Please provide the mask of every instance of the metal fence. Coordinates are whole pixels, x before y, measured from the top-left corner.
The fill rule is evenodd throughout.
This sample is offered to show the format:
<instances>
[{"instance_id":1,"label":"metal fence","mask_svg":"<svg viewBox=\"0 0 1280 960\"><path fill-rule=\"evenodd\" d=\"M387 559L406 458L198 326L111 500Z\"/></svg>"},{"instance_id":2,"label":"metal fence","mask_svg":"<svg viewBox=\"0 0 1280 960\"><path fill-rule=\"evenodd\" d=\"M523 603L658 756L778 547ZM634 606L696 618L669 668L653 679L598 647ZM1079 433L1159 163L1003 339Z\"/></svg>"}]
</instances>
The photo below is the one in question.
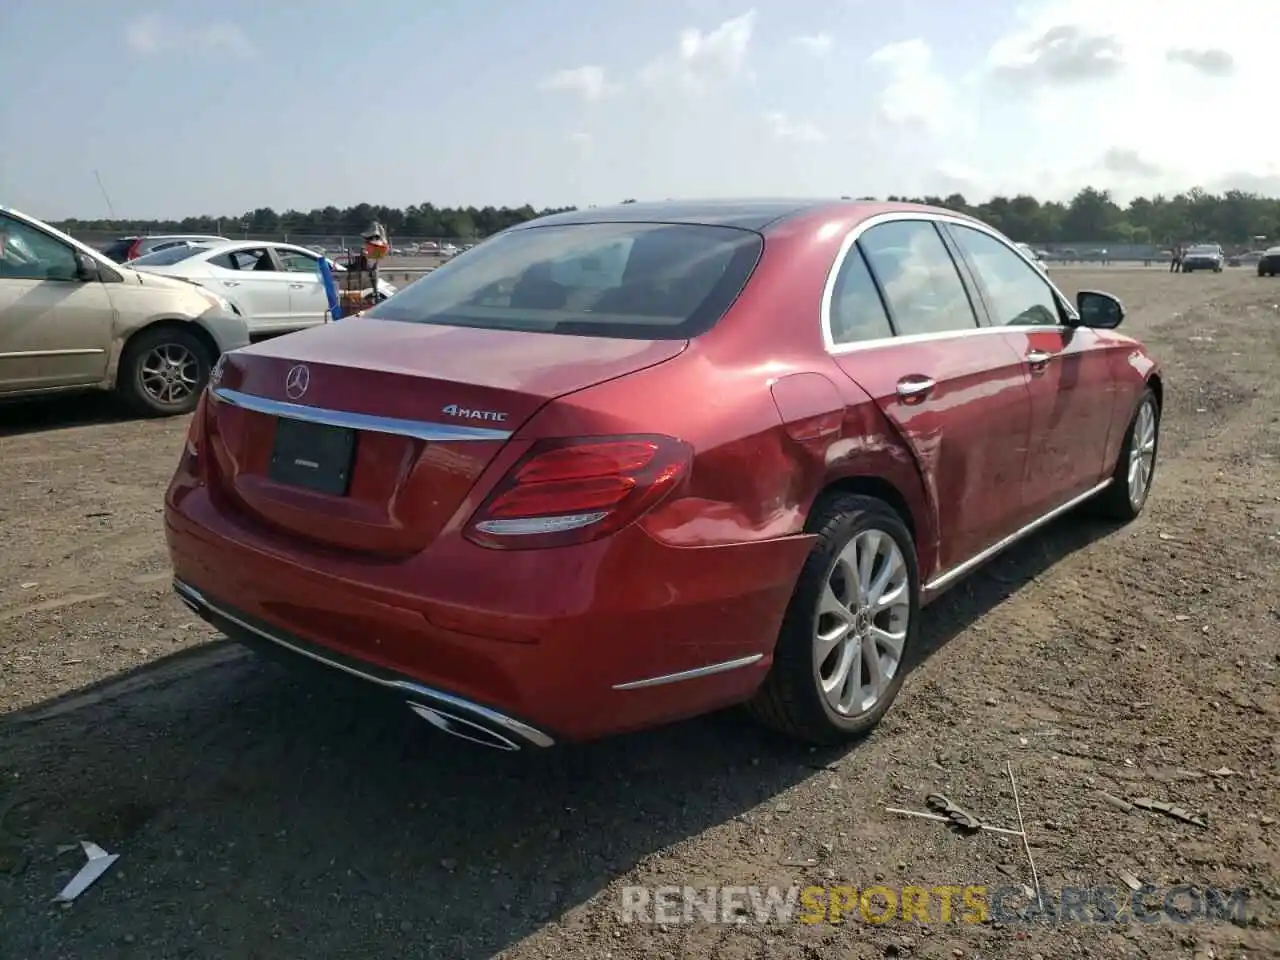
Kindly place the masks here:
<instances>
[{"instance_id":1,"label":"metal fence","mask_svg":"<svg viewBox=\"0 0 1280 960\"><path fill-rule=\"evenodd\" d=\"M1078 242L1029 243L1035 250L1049 254L1049 258L1063 262L1104 262L1169 261L1169 248L1151 244L1126 244L1103 241L1082 241ZM287 242L330 253L357 248L364 242L358 234L293 233L289 232L265 233L224 230L220 235L228 239ZM459 247L479 241L480 237L459 238L455 237L390 236L392 255L415 256L450 245ZM77 239L95 247L122 236L121 232L73 231Z\"/></svg>"},{"instance_id":2,"label":"metal fence","mask_svg":"<svg viewBox=\"0 0 1280 960\"><path fill-rule=\"evenodd\" d=\"M230 240L241 240L287 242L327 252L336 252L361 247L364 239L359 235L300 233L279 232L275 233L260 233L223 230L219 235ZM409 254L420 251L440 248L450 244L456 247L475 242L480 238L393 236L389 238L393 251ZM75 238L95 248L123 236L128 236L128 232L83 231L73 230L72 234ZM213 230L173 231L163 231L176 234L187 232L215 234Z\"/></svg>"}]
</instances>

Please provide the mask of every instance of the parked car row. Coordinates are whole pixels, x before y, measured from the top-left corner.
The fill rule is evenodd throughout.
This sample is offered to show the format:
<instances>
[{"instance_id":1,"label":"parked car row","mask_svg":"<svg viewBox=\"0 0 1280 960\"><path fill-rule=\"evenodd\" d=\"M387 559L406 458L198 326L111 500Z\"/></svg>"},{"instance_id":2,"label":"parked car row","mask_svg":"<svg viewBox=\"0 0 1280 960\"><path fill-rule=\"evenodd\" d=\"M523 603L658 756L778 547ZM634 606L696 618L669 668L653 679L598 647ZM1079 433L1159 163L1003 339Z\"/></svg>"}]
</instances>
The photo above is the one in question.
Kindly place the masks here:
<instances>
[{"instance_id":1,"label":"parked car row","mask_svg":"<svg viewBox=\"0 0 1280 960\"><path fill-rule=\"evenodd\" d=\"M1262 253L1257 262L1257 276L1264 277L1280 276L1280 246L1267 249Z\"/></svg>"},{"instance_id":2,"label":"parked car row","mask_svg":"<svg viewBox=\"0 0 1280 960\"><path fill-rule=\"evenodd\" d=\"M303 246L277 242L247 241L225 241L216 244L188 243L167 246L126 263L128 267L141 272L183 279L215 291L232 303L245 318L251 335L276 334L296 330L326 322L329 305L319 269L320 255ZM382 299L393 295L398 288L379 277L376 291ZM331 260L328 264L340 282L346 267Z\"/></svg>"},{"instance_id":3,"label":"parked car row","mask_svg":"<svg viewBox=\"0 0 1280 960\"><path fill-rule=\"evenodd\" d=\"M731 202L662 203L573 211L509 229L357 317L237 349L220 359L195 414L165 501L165 529L179 598L230 637L323 666L382 691L443 732L506 751L598 737L744 703L762 720L806 742L837 743L875 727L898 695L920 636L921 608L1006 547L1080 504L1123 522L1142 512L1154 478L1164 387L1160 369L1139 342L1118 332L1125 309L1109 294L1084 290L1071 302L1024 252L985 223L943 210L906 204Z\"/></svg>"},{"instance_id":4,"label":"parked car row","mask_svg":"<svg viewBox=\"0 0 1280 960\"><path fill-rule=\"evenodd\" d=\"M180 235L154 235L121 237L102 245L98 248L101 253L116 263L124 263L160 250L194 244L214 244L230 242L227 238L211 235L184 234Z\"/></svg>"}]
</instances>

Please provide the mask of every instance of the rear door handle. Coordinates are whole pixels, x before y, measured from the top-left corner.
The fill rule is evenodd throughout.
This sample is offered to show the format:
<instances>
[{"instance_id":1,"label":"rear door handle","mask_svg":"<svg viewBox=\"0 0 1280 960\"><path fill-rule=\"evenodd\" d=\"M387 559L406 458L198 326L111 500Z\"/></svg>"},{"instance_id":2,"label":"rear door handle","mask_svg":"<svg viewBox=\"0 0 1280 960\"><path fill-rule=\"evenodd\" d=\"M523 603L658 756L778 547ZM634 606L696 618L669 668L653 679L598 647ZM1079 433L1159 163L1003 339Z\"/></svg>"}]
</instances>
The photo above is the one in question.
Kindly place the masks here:
<instances>
[{"instance_id":1,"label":"rear door handle","mask_svg":"<svg viewBox=\"0 0 1280 960\"><path fill-rule=\"evenodd\" d=\"M235 287L239 285L240 281L227 280L229 281L224 281L224 286L231 287Z\"/></svg>"},{"instance_id":2,"label":"rear door handle","mask_svg":"<svg viewBox=\"0 0 1280 960\"><path fill-rule=\"evenodd\" d=\"M303 289L305 285L302 283L290 283L289 285L291 289Z\"/></svg>"},{"instance_id":3,"label":"rear door handle","mask_svg":"<svg viewBox=\"0 0 1280 960\"><path fill-rule=\"evenodd\" d=\"M896 388L897 395L904 400L910 401L923 399L936 387L935 379L924 377L908 377L899 381Z\"/></svg>"}]
</instances>

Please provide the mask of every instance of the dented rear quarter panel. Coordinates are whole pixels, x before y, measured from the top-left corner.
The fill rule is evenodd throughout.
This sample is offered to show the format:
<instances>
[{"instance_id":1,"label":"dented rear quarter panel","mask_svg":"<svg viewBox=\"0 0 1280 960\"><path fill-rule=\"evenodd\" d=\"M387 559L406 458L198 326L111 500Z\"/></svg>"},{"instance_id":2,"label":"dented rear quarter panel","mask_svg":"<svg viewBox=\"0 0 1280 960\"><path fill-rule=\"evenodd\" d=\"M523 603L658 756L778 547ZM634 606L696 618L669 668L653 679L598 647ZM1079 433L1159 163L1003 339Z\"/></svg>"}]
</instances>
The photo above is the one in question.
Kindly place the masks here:
<instances>
[{"instance_id":1,"label":"dented rear quarter panel","mask_svg":"<svg viewBox=\"0 0 1280 960\"><path fill-rule=\"evenodd\" d=\"M822 492L840 483L867 477L891 485L910 511L923 573L932 569L936 552L933 517L916 462L869 396L845 376L823 348L818 315L827 273L846 231L862 218L828 214L793 218L767 234L764 255L739 299L721 321L671 360L554 400L520 430L520 438L644 432L665 434L685 440L694 450L693 467L681 490L640 520L646 532L666 545L690 548L791 538L814 539L805 526L811 509Z\"/></svg>"}]
</instances>

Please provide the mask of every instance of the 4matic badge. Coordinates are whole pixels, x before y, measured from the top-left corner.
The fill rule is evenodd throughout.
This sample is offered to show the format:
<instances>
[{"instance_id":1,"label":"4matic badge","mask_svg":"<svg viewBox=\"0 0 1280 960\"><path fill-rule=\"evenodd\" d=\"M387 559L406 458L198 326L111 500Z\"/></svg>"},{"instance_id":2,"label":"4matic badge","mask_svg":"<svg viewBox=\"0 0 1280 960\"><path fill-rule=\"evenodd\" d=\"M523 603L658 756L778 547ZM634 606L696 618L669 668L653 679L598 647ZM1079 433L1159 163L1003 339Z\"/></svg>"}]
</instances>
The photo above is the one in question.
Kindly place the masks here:
<instances>
[{"instance_id":1,"label":"4matic badge","mask_svg":"<svg viewBox=\"0 0 1280 960\"><path fill-rule=\"evenodd\" d=\"M504 422L507 418L508 414L504 412L466 408L453 403L442 408L442 414L472 420L495 422Z\"/></svg>"}]
</instances>

